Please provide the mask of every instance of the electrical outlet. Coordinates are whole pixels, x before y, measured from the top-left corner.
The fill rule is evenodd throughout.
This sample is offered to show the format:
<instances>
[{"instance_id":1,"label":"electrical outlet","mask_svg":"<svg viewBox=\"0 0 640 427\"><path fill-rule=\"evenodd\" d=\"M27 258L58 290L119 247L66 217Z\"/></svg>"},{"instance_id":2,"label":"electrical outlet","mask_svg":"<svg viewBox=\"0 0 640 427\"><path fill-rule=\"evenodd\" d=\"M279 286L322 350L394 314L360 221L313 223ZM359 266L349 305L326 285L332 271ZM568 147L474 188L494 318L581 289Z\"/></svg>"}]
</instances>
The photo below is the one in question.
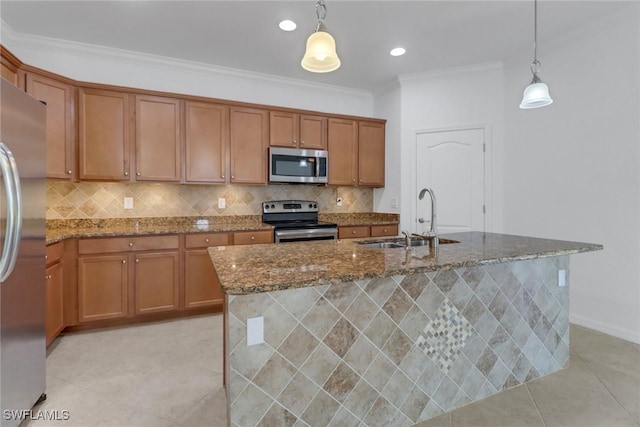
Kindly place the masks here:
<instances>
[{"instance_id":1,"label":"electrical outlet","mask_svg":"<svg viewBox=\"0 0 640 427\"><path fill-rule=\"evenodd\" d=\"M391 198L391 208L396 209L398 208L398 198Z\"/></svg>"},{"instance_id":2,"label":"electrical outlet","mask_svg":"<svg viewBox=\"0 0 640 427\"><path fill-rule=\"evenodd\" d=\"M341 197L338 197L336 200L336 204L338 207L342 207L342 205L343 201Z\"/></svg>"},{"instance_id":3,"label":"electrical outlet","mask_svg":"<svg viewBox=\"0 0 640 427\"><path fill-rule=\"evenodd\" d=\"M563 269L558 271L558 285L559 287L563 287L566 286L566 271Z\"/></svg>"},{"instance_id":4,"label":"electrical outlet","mask_svg":"<svg viewBox=\"0 0 640 427\"><path fill-rule=\"evenodd\" d=\"M218 198L218 208L221 209L225 209L226 207L226 202L225 198Z\"/></svg>"},{"instance_id":5,"label":"electrical outlet","mask_svg":"<svg viewBox=\"0 0 640 427\"><path fill-rule=\"evenodd\" d=\"M134 202L132 197L124 197L124 209L134 209Z\"/></svg>"},{"instance_id":6,"label":"electrical outlet","mask_svg":"<svg viewBox=\"0 0 640 427\"><path fill-rule=\"evenodd\" d=\"M247 318L247 346L250 346L263 343L264 341L264 317L262 316L252 318Z\"/></svg>"}]
</instances>

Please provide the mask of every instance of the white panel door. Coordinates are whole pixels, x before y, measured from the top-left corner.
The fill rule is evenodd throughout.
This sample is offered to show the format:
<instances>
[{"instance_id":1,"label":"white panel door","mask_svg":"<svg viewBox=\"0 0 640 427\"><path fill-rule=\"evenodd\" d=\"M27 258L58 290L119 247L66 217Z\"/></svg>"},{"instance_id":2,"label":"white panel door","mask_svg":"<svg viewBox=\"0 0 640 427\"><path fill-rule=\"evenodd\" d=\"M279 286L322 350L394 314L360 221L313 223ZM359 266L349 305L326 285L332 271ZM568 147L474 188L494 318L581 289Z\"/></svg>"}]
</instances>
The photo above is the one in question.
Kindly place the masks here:
<instances>
[{"instance_id":1,"label":"white panel door","mask_svg":"<svg viewBox=\"0 0 640 427\"><path fill-rule=\"evenodd\" d=\"M452 131L418 133L416 140L416 190L414 206L415 227L418 233L430 230L431 210L430 198L427 193L422 201L417 199L421 188L429 187L433 189L436 197L437 215L436 221L439 233L473 231L484 231L485 225L484 202L485 185L484 178L484 128ZM419 222L419 218L424 218L424 223Z\"/></svg>"}]
</instances>

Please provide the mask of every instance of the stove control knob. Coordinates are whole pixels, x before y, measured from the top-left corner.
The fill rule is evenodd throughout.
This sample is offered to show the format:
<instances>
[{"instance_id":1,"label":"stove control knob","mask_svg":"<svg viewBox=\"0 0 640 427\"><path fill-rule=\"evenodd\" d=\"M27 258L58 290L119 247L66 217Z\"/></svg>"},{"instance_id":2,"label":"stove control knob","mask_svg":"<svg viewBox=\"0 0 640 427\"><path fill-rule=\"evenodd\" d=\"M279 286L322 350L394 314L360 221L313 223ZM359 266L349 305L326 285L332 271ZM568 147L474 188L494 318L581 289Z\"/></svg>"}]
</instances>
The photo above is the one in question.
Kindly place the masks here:
<instances>
[{"instance_id":1,"label":"stove control knob","mask_svg":"<svg viewBox=\"0 0 640 427\"><path fill-rule=\"evenodd\" d=\"M269 209L270 206L267 204L264 206L264 209Z\"/></svg>"},{"instance_id":2,"label":"stove control knob","mask_svg":"<svg viewBox=\"0 0 640 427\"><path fill-rule=\"evenodd\" d=\"M314 204L314 208L318 208L317 204Z\"/></svg>"},{"instance_id":3,"label":"stove control knob","mask_svg":"<svg viewBox=\"0 0 640 427\"><path fill-rule=\"evenodd\" d=\"M274 204L271 204L271 207L272 209L276 207L275 206Z\"/></svg>"},{"instance_id":4,"label":"stove control knob","mask_svg":"<svg viewBox=\"0 0 640 427\"><path fill-rule=\"evenodd\" d=\"M308 207L311 208L314 206L311 204L309 204Z\"/></svg>"}]
</instances>

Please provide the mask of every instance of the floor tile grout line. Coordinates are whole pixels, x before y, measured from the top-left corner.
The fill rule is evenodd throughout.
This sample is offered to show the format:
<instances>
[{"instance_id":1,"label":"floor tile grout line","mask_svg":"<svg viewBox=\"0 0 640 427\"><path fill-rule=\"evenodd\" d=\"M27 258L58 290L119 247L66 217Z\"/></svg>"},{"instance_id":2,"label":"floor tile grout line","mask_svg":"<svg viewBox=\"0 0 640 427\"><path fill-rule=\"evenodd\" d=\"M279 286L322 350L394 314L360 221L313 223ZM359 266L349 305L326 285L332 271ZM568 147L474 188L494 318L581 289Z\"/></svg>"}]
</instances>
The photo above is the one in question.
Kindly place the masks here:
<instances>
[{"instance_id":1,"label":"floor tile grout line","mask_svg":"<svg viewBox=\"0 0 640 427\"><path fill-rule=\"evenodd\" d=\"M629 416L629 418L637 424L640 425L640 423L626 408L612 392L600 378L598 374L590 367L589 363L582 358L580 354L576 350L575 355L584 365L587 369L597 380L609 394L618 404L623 411Z\"/></svg>"},{"instance_id":2,"label":"floor tile grout line","mask_svg":"<svg viewBox=\"0 0 640 427\"><path fill-rule=\"evenodd\" d=\"M545 427L548 425L547 424L538 405L529 388L529 383L524 383L525 388L539 416L543 426Z\"/></svg>"}]
</instances>

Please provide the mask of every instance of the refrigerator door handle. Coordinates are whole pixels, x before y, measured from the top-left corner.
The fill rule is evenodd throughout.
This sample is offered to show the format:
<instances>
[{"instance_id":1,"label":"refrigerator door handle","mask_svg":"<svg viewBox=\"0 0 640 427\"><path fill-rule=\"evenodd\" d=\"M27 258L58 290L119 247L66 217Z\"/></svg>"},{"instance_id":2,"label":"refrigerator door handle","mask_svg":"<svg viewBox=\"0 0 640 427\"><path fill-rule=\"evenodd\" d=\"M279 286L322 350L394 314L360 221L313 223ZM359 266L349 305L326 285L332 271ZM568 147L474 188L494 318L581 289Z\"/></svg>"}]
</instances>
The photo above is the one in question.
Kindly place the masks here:
<instances>
[{"instance_id":1,"label":"refrigerator door handle","mask_svg":"<svg viewBox=\"0 0 640 427\"><path fill-rule=\"evenodd\" d=\"M0 282L4 282L12 272L18 255L18 249L22 225L22 205L19 176L15 159L13 155L6 145L0 142L0 167L6 192L7 210L5 241L4 241L2 257L0 259Z\"/></svg>"}]
</instances>

